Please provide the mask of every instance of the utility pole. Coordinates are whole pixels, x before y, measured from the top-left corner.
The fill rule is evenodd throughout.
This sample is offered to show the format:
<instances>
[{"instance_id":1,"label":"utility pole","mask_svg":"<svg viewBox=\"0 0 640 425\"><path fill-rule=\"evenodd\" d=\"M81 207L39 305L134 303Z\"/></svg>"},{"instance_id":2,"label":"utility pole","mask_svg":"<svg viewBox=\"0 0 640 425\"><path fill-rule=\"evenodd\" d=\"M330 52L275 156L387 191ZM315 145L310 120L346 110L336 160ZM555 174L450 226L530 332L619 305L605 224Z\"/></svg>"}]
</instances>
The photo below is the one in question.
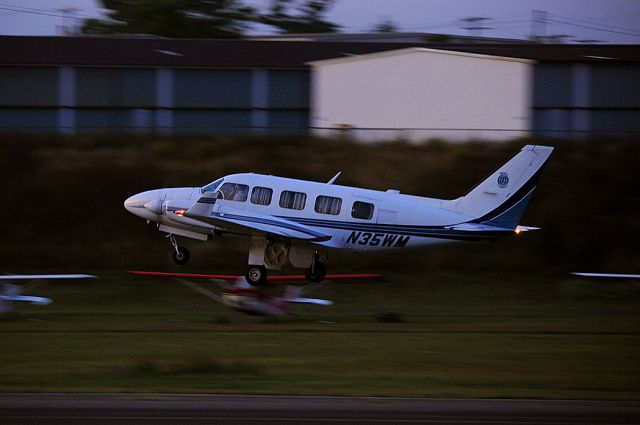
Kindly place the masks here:
<instances>
[{"instance_id":1,"label":"utility pole","mask_svg":"<svg viewBox=\"0 0 640 425\"><path fill-rule=\"evenodd\" d=\"M493 29L488 27L483 26L483 22L491 19L492 18L480 17L469 17L461 19L462 24L463 22L462 29L467 29L467 35L470 36L482 37L482 30L489 29Z\"/></svg>"},{"instance_id":2,"label":"utility pole","mask_svg":"<svg viewBox=\"0 0 640 425\"><path fill-rule=\"evenodd\" d=\"M67 7L57 10L62 13L62 23L59 28L61 35L75 35L77 31L76 22L77 18L73 15L81 9L74 7Z\"/></svg>"},{"instance_id":3,"label":"utility pole","mask_svg":"<svg viewBox=\"0 0 640 425\"><path fill-rule=\"evenodd\" d=\"M531 31L530 40L538 42L545 42L547 35L546 37L547 11L533 10L532 13Z\"/></svg>"}]
</instances>

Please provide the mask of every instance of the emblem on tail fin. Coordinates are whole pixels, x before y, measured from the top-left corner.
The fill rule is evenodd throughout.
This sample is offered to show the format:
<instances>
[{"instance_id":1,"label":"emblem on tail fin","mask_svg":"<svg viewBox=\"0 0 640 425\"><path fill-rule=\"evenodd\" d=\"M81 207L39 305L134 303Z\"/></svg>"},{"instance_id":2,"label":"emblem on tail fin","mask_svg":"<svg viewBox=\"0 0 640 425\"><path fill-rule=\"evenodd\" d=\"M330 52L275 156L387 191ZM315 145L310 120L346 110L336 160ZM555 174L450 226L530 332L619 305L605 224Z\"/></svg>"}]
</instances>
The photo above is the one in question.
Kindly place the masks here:
<instances>
[{"instance_id":1,"label":"emblem on tail fin","mask_svg":"<svg viewBox=\"0 0 640 425\"><path fill-rule=\"evenodd\" d=\"M500 188L506 188L509 183L509 178L508 173L504 172L500 172L500 173L497 179L497 183Z\"/></svg>"}]
</instances>

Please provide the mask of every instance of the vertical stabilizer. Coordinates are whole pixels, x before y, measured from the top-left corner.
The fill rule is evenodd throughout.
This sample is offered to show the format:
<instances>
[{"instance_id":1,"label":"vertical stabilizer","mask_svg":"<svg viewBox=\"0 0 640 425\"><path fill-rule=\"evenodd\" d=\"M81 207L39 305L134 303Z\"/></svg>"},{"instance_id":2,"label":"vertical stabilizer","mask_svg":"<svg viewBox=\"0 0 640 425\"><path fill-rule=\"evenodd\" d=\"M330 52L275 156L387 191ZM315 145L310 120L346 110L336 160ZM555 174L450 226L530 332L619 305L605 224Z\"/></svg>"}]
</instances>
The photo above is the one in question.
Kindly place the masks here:
<instances>
[{"instance_id":1,"label":"vertical stabilizer","mask_svg":"<svg viewBox=\"0 0 640 425\"><path fill-rule=\"evenodd\" d=\"M515 229L520 219L523 214L537 184L543 167L553 150L553 147L533 145L527 145L515 156L464 196L453 201L453 210L474 218L472 222L495 226L503 228Z\"/></svg>"}]
</instances>

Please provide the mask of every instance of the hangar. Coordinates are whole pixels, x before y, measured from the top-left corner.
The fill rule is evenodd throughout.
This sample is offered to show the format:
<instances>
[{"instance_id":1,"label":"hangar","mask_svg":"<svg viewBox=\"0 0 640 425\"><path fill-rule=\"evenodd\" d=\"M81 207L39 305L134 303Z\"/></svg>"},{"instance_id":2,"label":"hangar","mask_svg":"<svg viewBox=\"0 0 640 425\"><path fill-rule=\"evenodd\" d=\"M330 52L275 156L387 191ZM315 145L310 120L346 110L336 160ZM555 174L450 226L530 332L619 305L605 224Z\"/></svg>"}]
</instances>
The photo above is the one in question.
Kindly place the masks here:
<instances>
[{"instance_id":1,"label":"hangar","mask_svg":"<svg viewBox=\"0 0 640 425\"><path fill-rule=\"evenodd\" d=\"M417 141L433 138L449 140L486 139L495 140L510 139L528 134L531 121L530 103L533 61L529 60L415 47L351 57L312 62L312 76L311 117L312 127L322 134L333 131L326 129L342 128L357 139L369 141L399 139Z\"/></svg>"},{"instance_id":2,"label":"hangar","mask_svg":"<svg viewBox=\"0 0 640 425\"><path fill-rule=\"evenodd\" d=\"M289 43L262 41L197 40L138 37L0 37L0 128L7 130L22 130L69 133L104 131L147 133L239 133L273 131L308 131L309 89L309 70L305 62L344 55L360 54L407 46L369 43Z\"/></svg>"},{"instance_id":3,"label":"hangar","mask_svg":"<svg viewBox=\"0 0 640 425\"><path fill-rule=\"evenodd\" d=\"M348 115L317 122L310 111L324 94L311 89L312 72L323 69L322 60L345 60L344 65L362 63L354 59L376 53L380 64L387 63L390 79L399 79L393 72L411 73L411 67L424 66L425 57L437 57L474 64L479 76L490 76L478 64L509 64L515 75L508 78L487 80L494 89L492 97L509 86L518 93L509 93L508 102L522 102L522 94L529 89L528 110L523 114L520 103L512 121L494 121L495 132L466 132L467 137L497 137L510 131L528 131L555 136L580 136L596 133L621 134L640 132L640 46L500 44L453 44L376 42L217 40L168 39L152 37L26 37L0 36L0 130L70 133L88 132L183 133L203 133L306 132L327 126L328 131L353 126ZM469 117L474 110L486 113L488 90L468 91L456 77L461 71L441 73L442 87L456 87L460 89L446 91L453 99L434 99L451 110L454 105L465 106ZM393 132L442 124L425 123L419 114L415 122L406 120L394 125ZM368 130L353 129L353 133L389 132L386 121L366 122ZM448 133L477 127L477 116L464 124L443 122ZM412 78L416 93L426 90L421 85L433 85L433 81ZM383 58L403 59L407 67L392 67ZM409 48L426 48L431 53L407 54ZM528 89L518 82L527 71L530 76ZM393 114L402 114L405 106L399 102ZM436 55L433 50L445 50L454 53ZM507 65L496 67L506 74ZM412 96L414 92L405 86L405 93ZM523 116L528 125L521 125Z\"/></svg>"}]
</instances>

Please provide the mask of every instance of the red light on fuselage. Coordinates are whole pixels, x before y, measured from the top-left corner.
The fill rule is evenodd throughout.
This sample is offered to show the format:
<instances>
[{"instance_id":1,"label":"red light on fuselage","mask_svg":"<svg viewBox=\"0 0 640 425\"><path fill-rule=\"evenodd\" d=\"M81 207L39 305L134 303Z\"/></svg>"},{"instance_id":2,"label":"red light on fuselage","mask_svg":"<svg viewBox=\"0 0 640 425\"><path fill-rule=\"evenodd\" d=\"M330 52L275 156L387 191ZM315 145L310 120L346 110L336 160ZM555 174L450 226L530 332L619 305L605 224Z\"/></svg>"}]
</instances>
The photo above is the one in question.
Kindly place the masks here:
<instances>
[{"instance_id":1,"label":"red light on fuselage","mask_svg":"<svg viewBox=\"0 0 640 425\"><path fill-rule=\"evenodd\" d=\"M186 210L182 209L178 209L180 210L176 210L175 213L176 215L183 216L186 214Z\"/></svg>"}]
</instances>

